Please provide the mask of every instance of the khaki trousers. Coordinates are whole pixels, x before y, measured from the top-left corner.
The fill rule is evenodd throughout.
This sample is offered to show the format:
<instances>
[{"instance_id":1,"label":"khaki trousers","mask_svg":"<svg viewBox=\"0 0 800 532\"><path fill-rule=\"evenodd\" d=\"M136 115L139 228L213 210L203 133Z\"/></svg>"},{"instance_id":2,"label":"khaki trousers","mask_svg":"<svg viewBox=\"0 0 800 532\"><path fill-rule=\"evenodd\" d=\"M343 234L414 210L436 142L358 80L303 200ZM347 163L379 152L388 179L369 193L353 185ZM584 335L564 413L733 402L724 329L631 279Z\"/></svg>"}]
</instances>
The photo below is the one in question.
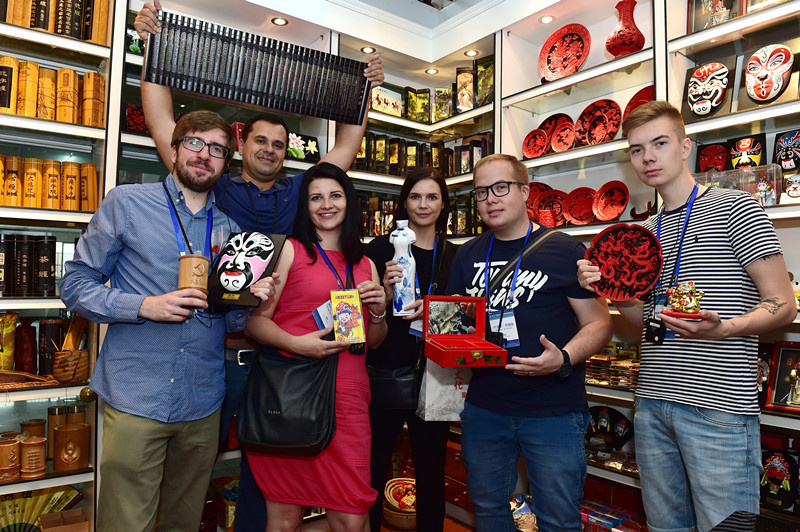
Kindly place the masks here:
<instances>
[{"instance_id":1,"label":"khaki trousers","mask_svg":"<svg viewBox=\"0 0 800 532\"><path fill-rule=\"evenodd\" d=\"M157 524L159 532L197 532L201 521L205 498L217 453L220 410L203 419L187 422L165 423L121 412L106 404L103 425L103 451L100 466L100 487L96 528L97 532L151 532Z\"/></svg>"}]
</instances>

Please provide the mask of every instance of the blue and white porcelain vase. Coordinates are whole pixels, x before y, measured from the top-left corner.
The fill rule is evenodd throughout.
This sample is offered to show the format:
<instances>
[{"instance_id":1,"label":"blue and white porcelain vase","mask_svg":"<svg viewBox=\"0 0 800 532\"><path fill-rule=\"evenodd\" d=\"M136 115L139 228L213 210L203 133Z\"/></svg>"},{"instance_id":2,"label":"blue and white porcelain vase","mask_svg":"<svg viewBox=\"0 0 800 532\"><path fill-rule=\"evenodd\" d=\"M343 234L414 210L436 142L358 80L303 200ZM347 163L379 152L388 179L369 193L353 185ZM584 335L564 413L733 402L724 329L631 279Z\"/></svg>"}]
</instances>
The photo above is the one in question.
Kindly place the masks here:
<instances>
[{"instance_id":1,"label":"blue and white porcelain vase","mask_svg":"<svg viewBox=\"0 0 800 532\"><path fill-rule=\"evenodd\" d=\"M403 276L400 282L394 284L393 303L393 316L399 316L412 315L416 309L402 310L415 301L415 260L411 250L411 244L416 241L416 235L408 226L408 220L396 220L397 227L390 235L390 242L394 247L395 252L393 258L403 270Z\"/></svg>"}]
</instances>

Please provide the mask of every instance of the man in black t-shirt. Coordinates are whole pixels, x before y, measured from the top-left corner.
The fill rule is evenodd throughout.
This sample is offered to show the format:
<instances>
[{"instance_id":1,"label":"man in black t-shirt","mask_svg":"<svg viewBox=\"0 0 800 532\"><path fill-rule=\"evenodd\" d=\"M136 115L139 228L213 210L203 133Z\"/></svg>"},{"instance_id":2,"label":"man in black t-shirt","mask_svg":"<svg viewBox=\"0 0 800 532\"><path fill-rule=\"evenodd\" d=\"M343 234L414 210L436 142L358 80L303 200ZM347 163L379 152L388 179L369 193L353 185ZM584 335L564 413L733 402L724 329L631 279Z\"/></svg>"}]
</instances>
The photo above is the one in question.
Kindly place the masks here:
<instances>
[{"instance_id":1,"label":"man in black t-shirt","mask_svg":"<svg viewBox=\"0 0 800 532\"><path fill-rule=\"evenodd\" d=\"M541 528L552 530L581 529L579 507L586 475L584 437L589 418L584 386L584 362L611 339L611 321L605 301L578 286L576 261L584 256L585 246L568 235L558 232L521 262L516 255L546 230L528 219L526 201L529 192L527 168L512 155L490 155L475 165L473 190L481 218L491 230L461 246L456 255L447 290L448 294L488 297L487 308L500 314L499 327L508 343L508 364L500 368L475 368L462 415L462 452L468 475L468 491L475 508L476 525L479 530L515 530L509 501L517 479L517 462L521 453L525 460L534 510ZM515 266L491 294L485 294L488 283L510 259Z\"/></svg>"}]
</instances>

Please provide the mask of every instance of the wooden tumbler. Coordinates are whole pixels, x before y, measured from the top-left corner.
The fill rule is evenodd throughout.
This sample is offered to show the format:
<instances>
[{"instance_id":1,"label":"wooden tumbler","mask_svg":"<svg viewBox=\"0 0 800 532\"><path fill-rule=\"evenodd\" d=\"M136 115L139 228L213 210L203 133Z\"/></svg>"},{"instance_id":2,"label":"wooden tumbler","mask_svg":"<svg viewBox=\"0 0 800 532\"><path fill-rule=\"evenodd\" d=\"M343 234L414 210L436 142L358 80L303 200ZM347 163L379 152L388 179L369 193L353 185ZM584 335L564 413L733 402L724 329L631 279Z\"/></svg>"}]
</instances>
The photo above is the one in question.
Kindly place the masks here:
<instances>
[{"instance_id":1,"label":"wooden tumbler","mask_svg":"<svg viewBox=\"0 0 800 532\"><path fill-rule=\"evenodd\" d=\"M45 68L40 68L39 72L37 100L37 118L49 120L55 120L56 114L56 83L57 74L56 70Z\"/></svg>"},{"instance_id":2,"label":"wooden tumbler","mask_svg":"<svg viewBox=\"0 0 800 532\"><path fill-rule=\"evenodd\" d=\"M19 458L20 450L19 442L15 439L2 438L0 441L0 483L5 483L17 481L20 477L20 467Z\"/></svg>"},{"instance_id":3,"label":"wooden tumbler","mask_svg":"<svg viewBox=\"0 0 800 532\"><path fill-rule=\"evenodd\" d=\"M78 75L73 69L65 68L60 68L57 72L56 101L56 119L61 122L73 123L74 124L78 122L78 90L79 80Z\"/></svg>"},{"instance_id":4,"label":"wooden tumbler","mask_svg":"<svg viewBox=\"0 0 800 532\"><path fill-rule=\"evenodd\" d=\"M95 212L98 205L98 180L96 166L94 163L85 163L80 165L80 211Z\"/></svg>"},{"instance_id":5,"label":"wooden tumbler","mask_svg":"<svg viewBox=\"0 0 800 532\"><path fill-rule=\"evenodd\" d=\"M46 437L46 419L37 418L24 421L20 423L21 431L26 432L31 436Z\"/></svg>"},{"instance_id":6,"label":"wooden tumbler","mask_svg":"<svg viewBox=\"0 0 800 532\"><path fill-rule=\"evenodd\" d=\"M78 470L88 468L89 464L89 426L85 423L73 423L57 426L54 430L54 435L55 441L53 445L53 470L57 472Z\"/></svg>"},{"instance_id":7,"label":"wooden tumbler","mask_svg":"<svg viewBox=\"0 0 800 532\"><path fill-rule=\"evenodd\" d=\"M46 469L46 437L31 436L20 442L20 446L21 450L20 455L20 478L23 480L29 480L39 478L45 475Z\"/></svg>"},{"instance_id":8,"label":"wooden tumbler","mask_svg":"<svg viewBox=\"0 0 800 532\"><path fill-rule=\"evenodd\" d=\"M67 407L64 405L48 406L48 417L47 426L48 430L47 453L47 459L53 459L53 453L54 431L55 427L66 424L66 411Z\"/></svg>"},{"instance_id":9,"label":"wooden tumbler","mask_svg":"<svg viewBox=\"0 0 800 532\"><path fill-rule=\"evenodd\" d=\"M36 117L37 109L39 66L37 63L30 61L21 61L19 64L19 82L17 94L16 114L21 116Z\"/></svg>"},{"instance_id":10,"label":"wooden tumbler","mask_svg":"<svg viewBox=\"0 0 800 532\"><path fill-rule=\"evenodd\" d=\"M56 160L43 160L42 179L43 183L42 188L42 203L41 207L49 209L60 209L61 203L61 162Z\"/></svg>"},{"instance_id":11,"label":"wooden tumbler","mask_svg":"<svg viewBox=\"0 0 800 532\"><path fill-rule=\"evenodd\" d=\"M62 162L61 168L62 174L61 209L76 211L80 209L80 165L76 162Z\"/></svg>"},{"instance_id":12,"label":"wooden tumbler","mask_svg":"<svg viewBox=\"0 0 800 532\"><path fill-rule=\"evenodd\" d=\"M22 180L23 176L22 171L22 158L15 156L6 156L4 160L5 166L5 184L4 205L11 206L22 206Z\"/></svg>"},{"instance_id":13,"label":"wooden tumbler","mask_svg":"<svg viewBox=\"0 0 800 532\"><path fill-rule=\"evenodd\" d=\"M22 207L28 207L37 208L41 206L42 190L42 160L35 158L23 158L23 190Z\"/></svg>"}]
</instances>

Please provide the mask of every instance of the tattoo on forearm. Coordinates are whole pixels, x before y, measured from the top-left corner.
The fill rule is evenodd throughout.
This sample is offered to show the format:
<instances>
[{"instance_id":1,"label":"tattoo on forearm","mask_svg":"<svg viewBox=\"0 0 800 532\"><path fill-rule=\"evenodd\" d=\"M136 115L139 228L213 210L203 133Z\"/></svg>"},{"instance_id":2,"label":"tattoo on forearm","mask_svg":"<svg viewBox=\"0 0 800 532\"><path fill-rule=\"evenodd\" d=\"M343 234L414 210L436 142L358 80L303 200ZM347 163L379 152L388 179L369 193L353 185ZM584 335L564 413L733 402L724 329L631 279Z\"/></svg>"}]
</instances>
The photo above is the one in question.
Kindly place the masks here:
<instances>
[{"instance_id":1,"label":"tattoo on forearm","mask_svg":"<svg viewBox=\"0 0 800 532\"><path fill-rule=\"evenodd\" d=\"M749 315L759 309L763 309L767 310L770 314L775 315L786 305L786 302L782 301L777 298L769 298L764 300L743 314L743 316Z\"/></svg>"}]
</instances>

